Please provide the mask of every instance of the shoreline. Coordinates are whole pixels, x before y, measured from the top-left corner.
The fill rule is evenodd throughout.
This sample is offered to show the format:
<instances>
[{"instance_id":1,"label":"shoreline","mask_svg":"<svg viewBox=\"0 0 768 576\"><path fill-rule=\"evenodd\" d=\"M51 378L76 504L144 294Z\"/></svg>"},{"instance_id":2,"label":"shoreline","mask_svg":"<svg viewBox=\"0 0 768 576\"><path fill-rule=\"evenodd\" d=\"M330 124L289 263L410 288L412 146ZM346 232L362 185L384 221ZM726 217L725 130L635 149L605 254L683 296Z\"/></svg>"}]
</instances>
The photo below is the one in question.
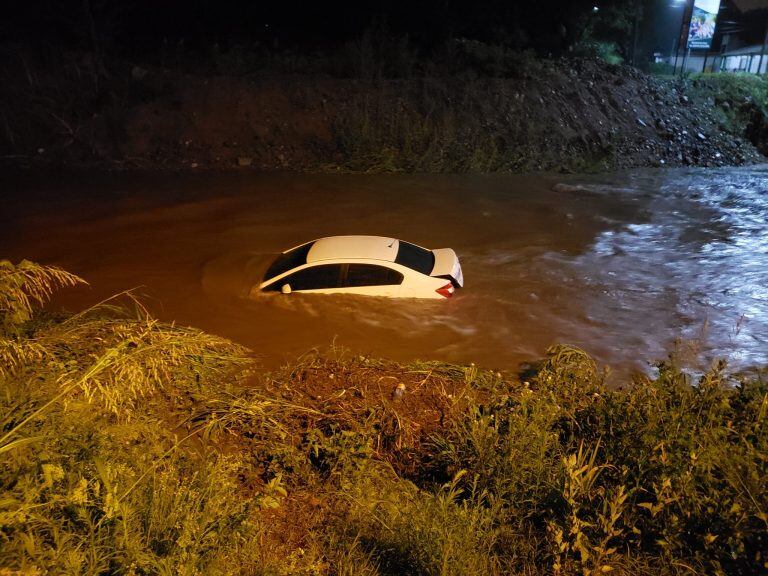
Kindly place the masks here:
<instances>
[{"instance_id":1,"label":"shoreline","mask_svg":"<svg viewBox=\"0 0 768 576\"><path fill-rule=\"evenodd\" d=\"M6 109L4 134L0 134L0 166L102 168L115 171L158 170L292 171L307 173L600 173L640 167L737 166L766 161L748 138L762 146L766 124L759 101L750 100L750 90L759 91L747 81L714 75L691 80L660 79L626 66L609 65L597 60L532 60L517 77L452 76L381 79L338 78L316 75L267 75L250 78L185 73L168 69L115 65L99 90L65 69L38 73L34 87L20 81L8 84L0 100Z\"/></svg>"}]
</instances>

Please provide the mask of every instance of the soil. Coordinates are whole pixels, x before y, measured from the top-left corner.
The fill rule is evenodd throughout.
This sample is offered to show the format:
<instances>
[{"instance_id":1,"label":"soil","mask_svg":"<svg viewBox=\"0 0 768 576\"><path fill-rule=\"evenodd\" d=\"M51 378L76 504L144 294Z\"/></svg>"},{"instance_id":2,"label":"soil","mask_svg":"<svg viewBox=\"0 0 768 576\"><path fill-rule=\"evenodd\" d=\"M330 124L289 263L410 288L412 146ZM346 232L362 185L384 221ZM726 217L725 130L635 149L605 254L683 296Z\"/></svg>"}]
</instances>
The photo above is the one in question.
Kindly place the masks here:
<instances>
[{"instance_id":1,"label":"soil","mask_svg":"<svg viewBox=\"0 0 768 576\"><path fill-rule=\"evenodd\" d=\"M320 171L518 172L544 170L587 172L646 166L720 166L760 162L763 158L743 134L729 131L714 107L694 103L677 82L650 77L634 69L590 60L539 61L516 78L461 77L363 80L313 76L277 75L243 78L189 74L167 69L120 65L97 75L90 58L81 56L56 71L37 72L12 61L5 66L7 80L0 92L0 156L5 163L23 166L54 165L98 166L119 169L218 169Z\"/></svg>"},{"instance_id":2,"label":"soil","mask_svg":"<svg viewBox=\"0 0 768 576\"><path fill-rule=\"evenodd\" d=\"M315 428L327 433L339 428L352 431L372 424L377 432L373 449L379 458L390 463L401 474L415 480L434 473L430 463L418 459L426 452L420 447L471 404L481 403L488 395L488 382L501 388L509 386L501 373L483 372L478 374L487 387L478 387L476 380L478 372L474 366L463 368L438 362L426 362L406 364L371 359L364 356L353 356L349 358L331 358L310 353L287 373L278 373L267 387L266 392L306 411L297 411L293 429L306 431Z\"/></svg>"}]
</instances>

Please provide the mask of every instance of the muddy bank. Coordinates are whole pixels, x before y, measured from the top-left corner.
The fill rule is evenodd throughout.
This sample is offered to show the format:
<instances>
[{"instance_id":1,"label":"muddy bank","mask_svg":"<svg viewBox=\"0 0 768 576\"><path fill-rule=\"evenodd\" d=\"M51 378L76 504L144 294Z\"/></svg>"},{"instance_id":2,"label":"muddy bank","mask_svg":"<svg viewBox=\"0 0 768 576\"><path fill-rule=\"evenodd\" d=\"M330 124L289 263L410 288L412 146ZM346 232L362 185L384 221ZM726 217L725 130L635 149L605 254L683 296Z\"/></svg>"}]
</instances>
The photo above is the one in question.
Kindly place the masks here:
<instances>
[{"instance_id":1,"label":"muddy bank","mask_svg":"<svg viewBox=\"0 0 768 576\"><path fill-rule=\"evenodd\" d=\"M18 165L95 165L116 168L301 170L308 171L509 172L548 170L584 172L648 166L714 166L750 164L762 158L740 129L725 122L717 107L731 104L689 97L683 85L647 76L631 68L584 60L533 61L511 79L474 76L372 80L280 75L245 78L190 75L166 69L121 65L97 72L89 58L78 58L54 71L37 72L25 62L6 58L4 87L0 91L0 154L3 162Z\"/></svg>"}]
</instances>

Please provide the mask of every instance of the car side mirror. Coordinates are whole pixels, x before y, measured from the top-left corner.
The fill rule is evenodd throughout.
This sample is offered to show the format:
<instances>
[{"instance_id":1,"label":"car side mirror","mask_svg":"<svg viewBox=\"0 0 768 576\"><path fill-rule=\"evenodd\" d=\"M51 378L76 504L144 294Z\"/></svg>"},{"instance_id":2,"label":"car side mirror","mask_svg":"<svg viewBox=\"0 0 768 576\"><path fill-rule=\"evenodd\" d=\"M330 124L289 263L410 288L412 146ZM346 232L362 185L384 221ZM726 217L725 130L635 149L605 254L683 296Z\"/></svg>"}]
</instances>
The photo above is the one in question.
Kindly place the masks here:
<instances>
[{"instance_id":1,"label":"car side mirror","mask_svg":"<svg viewBox=\"0 0 768 576\"><path fill-rule=\"evenodd\" d=\"M292 291L290 284L287 284L287 283L282 286L281 291L284 294L290 294Z\"/></svg>"}]
</instances>

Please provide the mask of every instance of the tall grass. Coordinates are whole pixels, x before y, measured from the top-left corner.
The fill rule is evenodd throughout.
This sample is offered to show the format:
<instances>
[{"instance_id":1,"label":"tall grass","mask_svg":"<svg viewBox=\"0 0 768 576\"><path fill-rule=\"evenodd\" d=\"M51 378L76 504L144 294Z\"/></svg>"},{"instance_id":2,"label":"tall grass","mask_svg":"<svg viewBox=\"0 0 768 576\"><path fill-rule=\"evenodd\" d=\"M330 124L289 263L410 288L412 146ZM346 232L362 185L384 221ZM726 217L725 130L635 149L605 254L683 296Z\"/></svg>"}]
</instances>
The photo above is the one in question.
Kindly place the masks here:
<instances>
[{"instance_id":1,"label":"tall grass","mask_svg":"<svg viewBox=\"0 0 768 576\"><path fill-rule=\"evenodd\" d=\"M41 305L47 302L53 292L60 287L84 283L82 279L75 275L53 266L44 266L25 260L16 265L7 260L0 260L0 316L2 316L4 330L9 331L13 326L18 325L30 320L34 305Z\"/></svg>"},{"instance_id":2,"label":"tall grass","mask_svg":"<svg viewBox=\"0 0 768 576\"><path fill-rule=\"evenodd\" d=\"M242 376L249 361L244 350L226 341L189 329L159 324L133 299L133 307L105 303L64 320L32 315L34 303L42 304L58 285L74 285L79 279L62 271L25 262L16 266L4 261L1 276L4 332L0 347L5 369L1 371L0 422L0 528L3 540L1 567L35 574L50 570L65 574L140 573L196 574L205 572L242 546L250 546L245 525L248 503L231 498L236 486L237 459L209 452L205 457L181 448L196 432L177 427L196 395L215 382L217 387Z\"/></svg>"},{"instance_id":3,"label":"tall grass","mask_svg":"<svg viewBox=\"0 0 768 576\"><path fill-rule=\"evenodd\" d=\"M0 381L0 571L38 574L319 574L323 575L670 574L758 574L767 571L768 497L768 384L763 370L734 376L719 362L695 382L671 359L659 364L656 378L639 378L623 389L606 388L602 371L583 351L565 345L551 348L528 383L474 367L427 362L396 364L339 351L308 354L273 374L258 373L248 350L198 331L159 322L129 294L71 316L51 315L36 309L67 276L47 275L30 263L23 270L39 270L32 284L4 282L4 301L26 302L20 317L7 305L2 309L3 366ZM4 274L17 275L16 265L4 263Z\"/></svg>"}]
</instances>

